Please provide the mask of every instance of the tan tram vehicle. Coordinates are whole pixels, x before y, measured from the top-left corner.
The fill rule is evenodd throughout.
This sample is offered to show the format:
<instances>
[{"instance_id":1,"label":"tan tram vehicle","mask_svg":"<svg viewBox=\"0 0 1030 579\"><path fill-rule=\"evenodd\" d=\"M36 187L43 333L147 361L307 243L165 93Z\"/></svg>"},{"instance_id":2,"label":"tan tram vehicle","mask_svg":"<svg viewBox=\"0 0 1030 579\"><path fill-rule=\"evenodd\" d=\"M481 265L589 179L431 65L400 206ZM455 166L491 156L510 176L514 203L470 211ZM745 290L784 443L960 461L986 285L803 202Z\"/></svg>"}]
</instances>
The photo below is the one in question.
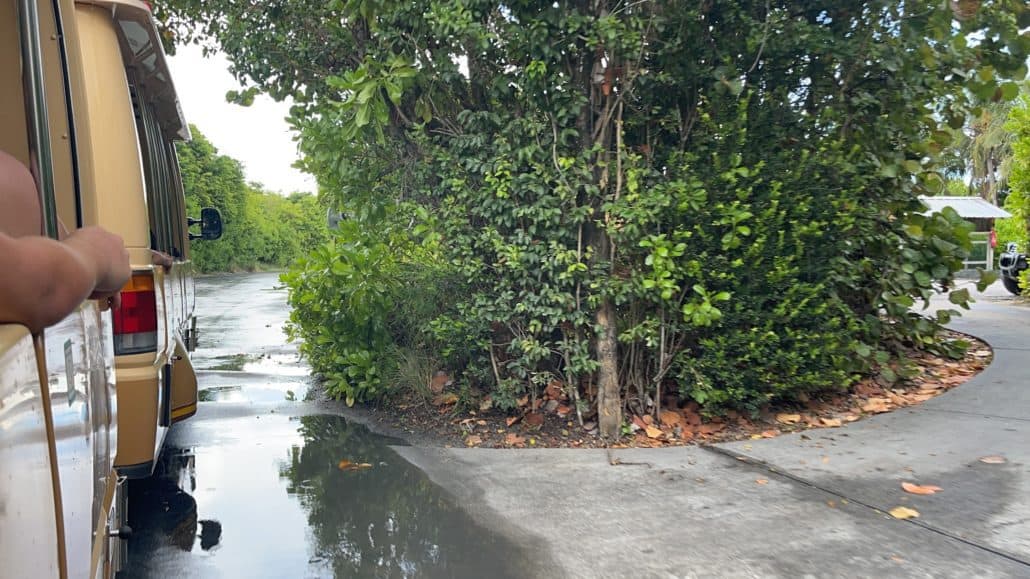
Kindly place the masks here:
<instances>
[{"instance_id":1,"label":"tan tram vehicle","mask_svg":"<svg viewBox=\"0 0 1030 579\"><path fill-rule=\"evenodd\" d=\"M100 312L95 301L86 301L64 320L35 336L17 324L0 324L0 545L0 577L114 577L123 559L126 534L123 474L148 476L169 424L196 411L196 379L187 356L195 341L188 223L171 140L188 137L148 8L140 2L75 2L71 0L0 0L0 148L33 169L38 183L46 234L56 238L60 229L99 225L124 236L134 270L118 312ZM204 210L203 238L217 238L222 227L216 211ZM153 249L175 257L170 273L153 264Z\"/></svg>"},{"instance_id":2,"label":"tan tram vehicle","mask_svg":"<svg viewBox=\"0 0 1030 579\"><path fill-rule=\"evenodd\" d=\"M120 433L115 465L120 475L130 478L150 477L170 424L191 417L197 409L197 380L189 355L196 343L192 266L189 259L190 223L185 212L185 202L173 141L189 139L189 129L182 115L155 23L148 6L135 0L75 2L81 78L72 77L74 107L78 125L84 126L77 139L91 150L94 171L83 178L84 185L98 193L81 207L88 221L121 235L129 249L134 276L122 293L122 306L113 319ZM221 223L216 210L204 209L201 238L214 239L220 236ZM153 263L157 251L175 260L170 270Z\"/></svg>"}]
</instances>

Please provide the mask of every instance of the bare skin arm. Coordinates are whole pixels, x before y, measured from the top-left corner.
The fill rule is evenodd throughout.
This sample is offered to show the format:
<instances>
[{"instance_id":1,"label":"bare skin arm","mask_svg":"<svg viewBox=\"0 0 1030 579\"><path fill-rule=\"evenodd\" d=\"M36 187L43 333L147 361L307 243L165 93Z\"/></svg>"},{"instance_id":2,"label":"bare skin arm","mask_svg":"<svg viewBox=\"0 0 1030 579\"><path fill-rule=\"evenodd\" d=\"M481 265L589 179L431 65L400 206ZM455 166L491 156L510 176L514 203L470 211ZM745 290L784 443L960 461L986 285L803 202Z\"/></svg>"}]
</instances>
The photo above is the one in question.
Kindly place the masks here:
<instances>
[{"instance_id":1,"label":"bare skin arm","mask_svg":"<svg viewBox=\"0 0 1030 579\"><path fill-rule=\"evenodd\" d=\"M34 333L61 320L87 298L104 298L114 296L129 277L130 271L127 254L119 237L97 228L85 228L71 234L67 240L60 242L39 236L16 238L0 233L0 271L6 272L4 283L0 283L0 321L25 324Z\"/></svg>"},{"instance_id":2,"label":"bare skin arm","mask_svg":"<svg viewBox=\"0 0 1030 579\"><path fill-rule=\"evenodd\" d=\"M34 180L23 164L0 150L0 322L22 323L35 332L61 320L86 299L101 299L102 307L108 304L117 305L119 291L130 275L128 255L121 238L96 227L88 227L70 233L62 232L61 241L55 241L41 235L41 216Z\"/></svg>"}]
</instances>

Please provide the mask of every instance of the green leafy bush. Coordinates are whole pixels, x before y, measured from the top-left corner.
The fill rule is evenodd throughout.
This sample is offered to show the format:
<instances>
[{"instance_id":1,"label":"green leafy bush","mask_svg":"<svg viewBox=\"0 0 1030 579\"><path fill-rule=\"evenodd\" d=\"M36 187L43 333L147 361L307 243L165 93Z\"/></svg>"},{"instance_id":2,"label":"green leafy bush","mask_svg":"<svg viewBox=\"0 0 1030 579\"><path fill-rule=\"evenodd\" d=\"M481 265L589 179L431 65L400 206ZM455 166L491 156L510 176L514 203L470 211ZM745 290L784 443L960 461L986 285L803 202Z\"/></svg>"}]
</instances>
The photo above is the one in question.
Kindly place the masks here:
<instances>
[{"instance_id":1,"label":"green leafy bush","mask_svg":"<svg viewBox=\"0 0 1030 579\"><path fill-rule=\"evenodd\" d=\"M389 361L388 351L404 340L424 343L469 391L489 392L502 408L559 378L582 411L597 414L602 435L617 436L623 410L655 412L666 393L679 391L713 410L733 406L755 409L770 400L847 386L860 372L896 378L903 347L950 349L938 332L950 313L925 316L912 308L948 287L968 247L968 228L951 212L925 217L917 197L939 189L954 135L983 102L1013 99L1026 69L1030 8L1016 0L991 0L969 13L942 2L699 2L505 4L443 0L428 4L347 2L267 4L226 0L201 2L164 2L159 10L188 39L192 17L225 48L242 79L278 97L296 97L293 117L306 167L356 224L320 257L302 265L290 279L297 335L340 394L362 400L371 389L365 360ZM431 278L447 279L447 289L413 310L400 309L407 292L434 287ZM384 256L430 239L434 254L428 259ZM374 268L357 267L353 252L367 252ZM382 283L374 295L362 292L370 278ZM962 307L970 297L961 290L950 295Z\"/></svg>"}]
</instances>

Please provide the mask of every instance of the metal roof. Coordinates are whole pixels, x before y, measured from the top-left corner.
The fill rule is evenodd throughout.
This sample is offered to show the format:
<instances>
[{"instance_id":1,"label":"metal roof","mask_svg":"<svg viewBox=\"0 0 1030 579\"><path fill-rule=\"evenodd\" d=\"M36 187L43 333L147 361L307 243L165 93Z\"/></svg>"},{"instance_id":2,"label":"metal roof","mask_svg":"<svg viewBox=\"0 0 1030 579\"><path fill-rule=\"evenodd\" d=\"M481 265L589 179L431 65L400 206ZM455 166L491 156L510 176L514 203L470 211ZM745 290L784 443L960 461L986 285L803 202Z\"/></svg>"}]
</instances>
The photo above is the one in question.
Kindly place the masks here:
<instances>
[{"instance_id":1,"label":"metal roof","mask_svg":"<svg viewBox=\"0 0 1030 579\"><path fill-rule=\"evenodd\" d=\"M937 212L946 207L952 207L962 218L1006 218L1011 217L1010 213L998 207L979 197L967 196L921 196L920 200L929 208L928 213Z\"/></svg>"}]
</instances>

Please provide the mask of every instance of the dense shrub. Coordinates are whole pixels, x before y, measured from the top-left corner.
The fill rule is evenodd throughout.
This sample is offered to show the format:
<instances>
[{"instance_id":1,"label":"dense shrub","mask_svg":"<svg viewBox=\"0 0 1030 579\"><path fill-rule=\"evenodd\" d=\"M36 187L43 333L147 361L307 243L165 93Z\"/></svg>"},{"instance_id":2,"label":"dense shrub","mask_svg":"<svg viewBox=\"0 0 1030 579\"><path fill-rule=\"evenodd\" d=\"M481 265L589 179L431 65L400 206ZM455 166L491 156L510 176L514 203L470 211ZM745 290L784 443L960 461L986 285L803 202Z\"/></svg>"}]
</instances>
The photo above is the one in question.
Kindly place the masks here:
<instances>
[{"instance_id":1,"label":"dense shrub","mask_svg":"<svg viewBox=\"0 0 1030 579\"><path fill-rule=\"evenodd\" d=\"M321 256L290 275L297 329L320 372L357 377L339 392L359 399L374 395L367 368L389 365L397 340L385 330L412 313L397 309L400 297L432 286L431 278L394 274L445 265L454 288L418 310L436 343L428 347L470 392L490 393L502 408L559 378L585 414L596 411L603 435L617 434L623 408L655 412L664 393L675 389L711 408L760 406L768 400L846 386L858 373L879 372L891 380L901 345L948 350L937 334L948 313L925 317L912 307L949 285L967 249L968 229L952 212L924 218L917 195L939 189L946 151L978 102L1013 99L1030 49L1030 10L1018 0L973 3L845 1L819 7L803 2L506 3L447 1L430 3L302 2L256 10L253 2L181 0L160 8L179 38L190 38L192 18L225 49L250 89L299 99L293 115L307 167L355 223ZM353 252L394 253L396 237L432 239L438 260L405 257L352 275ZM365 294L370 273L386 284ZM962 307L970 296L958 290L951 299Z\"/></svg>"}]
</instances>

